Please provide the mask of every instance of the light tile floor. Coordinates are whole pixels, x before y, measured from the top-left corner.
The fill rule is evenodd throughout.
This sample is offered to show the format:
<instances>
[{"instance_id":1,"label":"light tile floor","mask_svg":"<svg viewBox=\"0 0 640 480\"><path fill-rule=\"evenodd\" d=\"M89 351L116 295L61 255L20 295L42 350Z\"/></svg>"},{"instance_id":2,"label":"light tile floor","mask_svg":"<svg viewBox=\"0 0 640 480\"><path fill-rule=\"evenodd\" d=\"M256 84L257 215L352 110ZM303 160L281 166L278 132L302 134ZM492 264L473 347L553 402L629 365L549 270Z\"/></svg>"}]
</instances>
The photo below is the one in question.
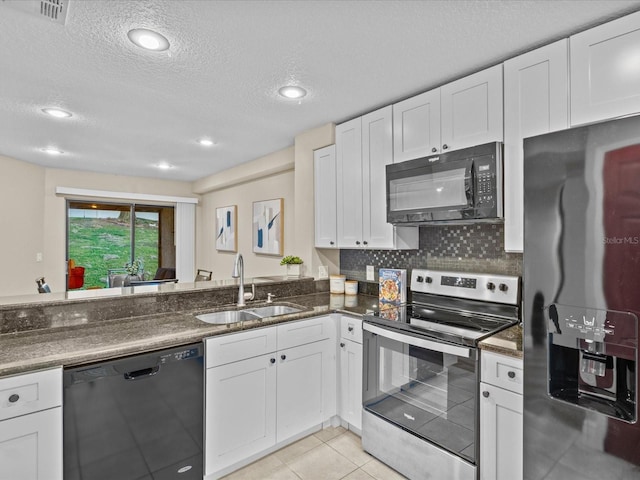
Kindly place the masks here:
<instances>
[{"instance_id":1,"label":"light tile floor","mask_svg":"<svg viewBox=\"0 0 640 480\"><path fill-rule=\"evenodd\" d=\"M342 427L330 427L304 438L265 457L225 477L224 480L370 480L400 480L406 478L362 450L360 437Z\"/></svg>"}]
</instances>

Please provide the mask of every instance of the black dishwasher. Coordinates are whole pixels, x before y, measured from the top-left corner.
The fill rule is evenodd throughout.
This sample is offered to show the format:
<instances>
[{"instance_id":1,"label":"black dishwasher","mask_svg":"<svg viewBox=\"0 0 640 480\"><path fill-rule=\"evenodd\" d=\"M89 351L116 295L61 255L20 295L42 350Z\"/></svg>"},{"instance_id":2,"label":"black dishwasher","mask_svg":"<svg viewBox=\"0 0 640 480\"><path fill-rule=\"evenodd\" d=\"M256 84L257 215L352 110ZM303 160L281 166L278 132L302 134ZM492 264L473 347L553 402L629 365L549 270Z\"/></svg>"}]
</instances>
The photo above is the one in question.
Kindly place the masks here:
<instances>
[{"instance_id":1,"label":"black dishwasher","mask_svg":"<svg viewBox=\"0 0 640 480\"><path fill-rule=\"evenodd\" d=\"M105 362L64 369L64 480L162 480L169 479L190 480L203 478L203 408L204 386L203 343L197 343L113 360Z\"/></svg>"}]
</instances>

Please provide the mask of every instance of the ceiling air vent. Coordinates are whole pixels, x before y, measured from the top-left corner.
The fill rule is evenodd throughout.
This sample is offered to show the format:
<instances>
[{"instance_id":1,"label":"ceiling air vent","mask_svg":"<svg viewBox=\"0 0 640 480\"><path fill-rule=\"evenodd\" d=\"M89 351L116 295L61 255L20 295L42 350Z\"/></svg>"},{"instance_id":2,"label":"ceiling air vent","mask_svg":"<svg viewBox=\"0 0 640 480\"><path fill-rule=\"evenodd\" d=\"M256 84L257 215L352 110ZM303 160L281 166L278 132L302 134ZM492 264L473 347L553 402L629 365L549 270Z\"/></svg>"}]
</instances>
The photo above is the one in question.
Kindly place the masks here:
<instances>
[{"instance_id":1,"label":"ceiling air vent","mask_svg":"<svg viewBox=\"0 0 640 480\"><path fill-rule=\"evenodd\" d=\"M25 12L31 15L63 25L65 25L67 16L68 6L69 0L1 0L0 5L1 5Z\"/></svg>"}]
</instances>

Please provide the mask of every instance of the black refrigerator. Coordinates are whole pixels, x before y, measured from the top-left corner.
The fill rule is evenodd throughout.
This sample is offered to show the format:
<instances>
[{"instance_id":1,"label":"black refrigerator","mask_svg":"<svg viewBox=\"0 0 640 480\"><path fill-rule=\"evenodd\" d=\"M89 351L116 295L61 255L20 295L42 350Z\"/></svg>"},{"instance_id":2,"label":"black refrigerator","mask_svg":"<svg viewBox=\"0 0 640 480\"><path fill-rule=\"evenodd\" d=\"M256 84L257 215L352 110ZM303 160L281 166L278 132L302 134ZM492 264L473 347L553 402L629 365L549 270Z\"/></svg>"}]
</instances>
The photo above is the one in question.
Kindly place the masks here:
<instances>
[{"instance_id":1,"label":"black refrigerator","mask_svg":"<svg viewBox=\"0 0 640 480\"><path fill-rule=\"evenodd\" d=\"M599 480L619 480L640 479L640 425L638 421L638 318L640 314L640 115L524 139L524 251L523 282L524 359L524 479Z\"/></svg>"}]
</instances>

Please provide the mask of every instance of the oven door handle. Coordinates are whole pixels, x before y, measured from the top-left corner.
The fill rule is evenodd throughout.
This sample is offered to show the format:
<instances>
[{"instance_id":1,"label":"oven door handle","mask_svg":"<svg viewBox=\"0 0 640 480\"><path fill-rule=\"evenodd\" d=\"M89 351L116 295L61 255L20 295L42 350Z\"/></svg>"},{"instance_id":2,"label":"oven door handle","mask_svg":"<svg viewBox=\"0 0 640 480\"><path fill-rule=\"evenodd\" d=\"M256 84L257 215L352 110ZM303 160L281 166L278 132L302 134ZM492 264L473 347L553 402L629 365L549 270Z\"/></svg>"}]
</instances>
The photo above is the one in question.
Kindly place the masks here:
<instances>
[{"instance_id":1,"label":"oven door handle","mask_svg":"<svg viewBox=\"0 0 640 480\"><path fill-rule=\"evenodd\" d=\"M414 346L434 351L455 355L460 357L469 358L471 357L471 349L463 347L416 337L400 333L366 323L363 323L363 329L377 335Z\"/></svg>"}]
</instances>

